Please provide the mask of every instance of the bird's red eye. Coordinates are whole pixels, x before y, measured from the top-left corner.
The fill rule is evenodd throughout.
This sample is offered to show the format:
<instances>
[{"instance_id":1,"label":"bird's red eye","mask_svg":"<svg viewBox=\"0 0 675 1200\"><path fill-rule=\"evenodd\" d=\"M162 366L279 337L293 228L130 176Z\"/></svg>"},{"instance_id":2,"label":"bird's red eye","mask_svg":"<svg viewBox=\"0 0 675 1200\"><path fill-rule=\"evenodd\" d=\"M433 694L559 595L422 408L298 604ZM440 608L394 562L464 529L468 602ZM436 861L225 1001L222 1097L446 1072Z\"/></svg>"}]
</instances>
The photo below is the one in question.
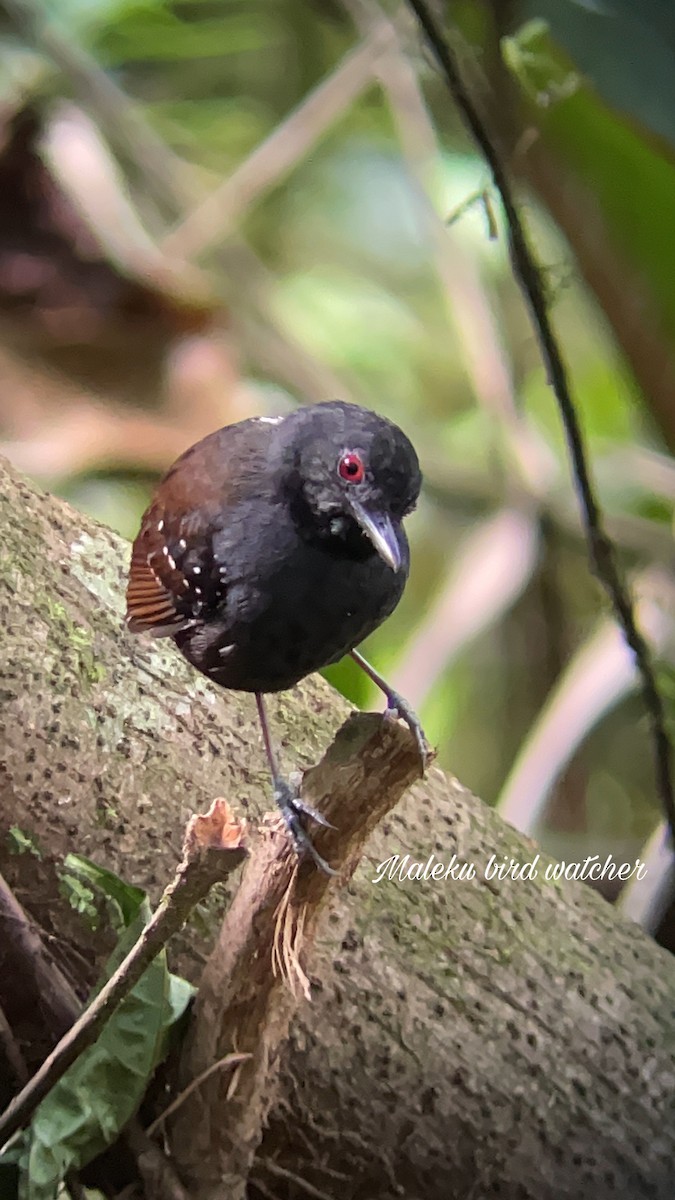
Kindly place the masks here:
<instances>
[{"instance_id":1,"label":"bird's red eye","mask_svg":"<svg viewBox=\"0 0 675 1200\"><path fill-rule=\"evenodd\" d=\"M341 478L350 483L360 483L363 479L365 475L365 468L361 458L356 452L346 452L341 457L338 464L338 472Z\"/></svg>"}]
</instances>

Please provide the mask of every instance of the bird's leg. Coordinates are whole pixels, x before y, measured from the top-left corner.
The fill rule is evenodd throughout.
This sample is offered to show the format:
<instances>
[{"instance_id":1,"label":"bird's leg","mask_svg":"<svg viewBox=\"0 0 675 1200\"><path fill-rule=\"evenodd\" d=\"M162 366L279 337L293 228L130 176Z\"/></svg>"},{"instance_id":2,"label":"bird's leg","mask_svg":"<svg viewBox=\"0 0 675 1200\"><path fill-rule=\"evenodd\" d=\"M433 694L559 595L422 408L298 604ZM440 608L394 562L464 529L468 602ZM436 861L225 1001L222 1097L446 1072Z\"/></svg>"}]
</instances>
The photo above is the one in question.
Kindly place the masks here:
<instances>
[{"instance_id":1,"label":"bird's leg","mask_svg":"<svg viewBox=\"0 0 675 1200\"><path fill-rule=\"evenodd\" d=\"M385 680L357 650L351 650L350 655L353 659L365 672L370 679L384 694L387 700L387 714L398 715L408 726L416 741L424 772L429 755L429 749L420 720L408 702L402 696L389 686Z\"/></svg>"},{"instance_id":2,"label":"bird's leg","mask_svg":"<svg viewBox=\"0 0 675 1200\"><path fill-rule=\"evenodd\" d=\"M265 750L272 778L275 799L290 835L296 854L301 858L309 855L319 869L332 876L338 875L318 853L304 827L301 817L308 816L324 827L334 828L321 813L302 799L297 792L280 774L275 752L272 743L263 695L256 692L255 696Z\"/></svg>"}]
</instances>

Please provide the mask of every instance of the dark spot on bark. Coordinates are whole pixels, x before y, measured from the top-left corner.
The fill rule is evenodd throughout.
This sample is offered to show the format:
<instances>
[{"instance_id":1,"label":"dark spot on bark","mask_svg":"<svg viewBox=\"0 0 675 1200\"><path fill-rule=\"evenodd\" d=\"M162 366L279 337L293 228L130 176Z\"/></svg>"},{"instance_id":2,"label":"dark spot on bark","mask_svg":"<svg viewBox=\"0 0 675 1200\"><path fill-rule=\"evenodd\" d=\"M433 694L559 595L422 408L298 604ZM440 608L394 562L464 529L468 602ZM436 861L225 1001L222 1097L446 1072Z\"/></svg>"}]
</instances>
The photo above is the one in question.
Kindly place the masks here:
<instances>
[{"instance_id":1,"label":"dark spot on bark","mask_svg":"<svg viewBox=\"0 0 675 1200\"><path fill-rule=\"evenodd\" d=\"M360 942L359 937L353 929L348 929L341 943L341 948L346 951L353 951L359 948Z\"/></svg>"}]
</instances>

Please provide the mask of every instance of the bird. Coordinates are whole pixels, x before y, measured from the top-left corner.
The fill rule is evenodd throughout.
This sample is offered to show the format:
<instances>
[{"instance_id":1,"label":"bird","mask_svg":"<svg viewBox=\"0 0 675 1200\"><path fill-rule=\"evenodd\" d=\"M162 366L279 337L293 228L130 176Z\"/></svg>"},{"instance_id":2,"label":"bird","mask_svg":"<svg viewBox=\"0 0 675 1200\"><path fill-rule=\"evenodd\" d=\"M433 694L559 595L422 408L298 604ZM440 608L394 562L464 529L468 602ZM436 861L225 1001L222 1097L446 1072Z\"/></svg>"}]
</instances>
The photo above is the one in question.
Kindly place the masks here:
<instances>
[{"instance_id":1,"label":"bird","mask_svg":"<svg viewBox=\"0 0 675 1200\"><path fill-rule=\"evenodd\" d=\"M402 596L409 572L409 547L402 521L416 506L422 481L418 457L408 437L390 420L356 404L335 400L300 406L282 415L252 417L226 426L204 437L178 458L158 484L133 543L127 590L127 626L130 631L171 639L191 665L221 687L254 693L275 797L298 857L311 857L322 871L335 873L316 850L304 824L307 817L327 826L328 822L283 778L274 749L264 696L293 687L300 679L350 654L387 697L387 710L407 722L417 742L423 772L429 750L421 725L412 709L355 648L392 613Z\"/></svg>"}]
</instances>

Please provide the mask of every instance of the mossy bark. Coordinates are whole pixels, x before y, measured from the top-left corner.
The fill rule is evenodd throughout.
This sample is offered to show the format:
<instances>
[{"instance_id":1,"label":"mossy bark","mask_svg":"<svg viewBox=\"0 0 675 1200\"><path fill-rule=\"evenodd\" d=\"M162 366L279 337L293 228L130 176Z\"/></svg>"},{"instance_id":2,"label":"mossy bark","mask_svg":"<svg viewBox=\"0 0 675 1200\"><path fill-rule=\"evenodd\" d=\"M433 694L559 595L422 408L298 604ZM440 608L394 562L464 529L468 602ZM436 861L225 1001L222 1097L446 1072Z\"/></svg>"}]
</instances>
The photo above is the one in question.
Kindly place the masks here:
<instances>
[{"instance_id":1,"label":"mossy bark","mask_svg":"<svg viewBox=\"0 0 675 1200\"><path fill-rule=\"evenodd\" d=\"M492 854L525 862L537 852L457 783L433 768L375 833L349 886L334 896L309 962L313 1001L300 1007L280 1064L280 1093L252 1171L250 1195L304 1196L303 1182L341 1200L501 1197L547 1200L582 1197L669 1198L675 1193L675 963L582 884L546 882L542 869L533 881L487 881L482 869ZM50 946L83 995L107 946L61 895L62 862L69 849L90 856L156 895L175 869L187 816L220 794L255 817L269 807L267 780L252 699L212 688L185 664L173 648L133 638L124 631L122 596L127 547L120 539L5 470L0 477L0 651L3 663L0 720L0 869L50 940ZM274 700L270 710L286 767L303 768L316 761L346 717L347 705L317 678ZM424 864L430 856L477 865L474 880L372 882L376 863L406 852ZM221 900L214 897L173 950L179 968L196 980L215 937ZM41 1019L4 998L30 1061L44 1050L35 1036ZM14 826L41 851L14 853L24 838L7 834Z\"/></svg>"}]
</instances>

